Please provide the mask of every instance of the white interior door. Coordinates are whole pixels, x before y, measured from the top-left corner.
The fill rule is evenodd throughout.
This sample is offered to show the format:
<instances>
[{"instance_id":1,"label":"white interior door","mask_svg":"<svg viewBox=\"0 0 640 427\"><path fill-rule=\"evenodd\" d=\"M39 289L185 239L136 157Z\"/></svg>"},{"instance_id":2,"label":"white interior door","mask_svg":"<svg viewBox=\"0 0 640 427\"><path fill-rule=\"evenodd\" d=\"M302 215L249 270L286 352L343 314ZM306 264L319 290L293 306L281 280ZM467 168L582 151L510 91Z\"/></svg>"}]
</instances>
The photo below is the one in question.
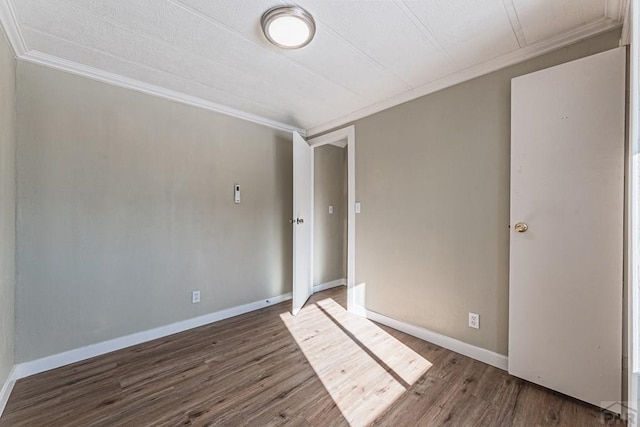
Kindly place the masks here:
<instances>
[{"instance_id":1,"label":"white interior door","mask_svg":"<svg viewBox=\"0 0 640 427\"><path fill-rule=\"evenodd\" d=\"M625 117L625 48L613 50L513 79L512 85L511 199L509 363L509 373L604 408L621 399L623 248L624 135Z\"/></svg>"},{"instance_id":2,"label":"white interior door","mask_svg":"<svg viewBox=\"0 0 640 427\"><path fill-rule=\"evenodd\" d=\"M312 232L310 219L312 210L312 149L307 143L297 132L293 132L293 215L292 219L293 231L293 301L292 314L296 316L312 293Z\"/></svg>"}]
</instances>

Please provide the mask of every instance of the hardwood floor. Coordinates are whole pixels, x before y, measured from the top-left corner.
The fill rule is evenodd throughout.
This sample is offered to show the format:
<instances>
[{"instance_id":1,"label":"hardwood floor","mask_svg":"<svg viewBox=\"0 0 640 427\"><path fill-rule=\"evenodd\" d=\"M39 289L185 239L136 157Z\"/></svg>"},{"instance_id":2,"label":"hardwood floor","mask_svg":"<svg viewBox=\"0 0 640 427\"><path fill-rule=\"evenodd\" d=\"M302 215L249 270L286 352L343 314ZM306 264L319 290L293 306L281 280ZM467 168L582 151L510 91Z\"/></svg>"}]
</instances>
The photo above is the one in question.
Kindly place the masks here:
<instances>
[{"instance_id":1,"label":"hardwood floor","mask_svg":"<svg viewBox=\"0 0 640 427\"><path fill-rule=\"evenodd\" d=\"M545 425L585 426L603 424L599 409L511 376L498 369L348 313L344 310L346 294L342 286L316 294L295 319L288 312L288 302L33 376L17 382L0 422L0 426L98 426L253 425L257 426L294 425L338 426L346 425L415 426L448 425L526 426Z\"/></svg>"}]
</instances>

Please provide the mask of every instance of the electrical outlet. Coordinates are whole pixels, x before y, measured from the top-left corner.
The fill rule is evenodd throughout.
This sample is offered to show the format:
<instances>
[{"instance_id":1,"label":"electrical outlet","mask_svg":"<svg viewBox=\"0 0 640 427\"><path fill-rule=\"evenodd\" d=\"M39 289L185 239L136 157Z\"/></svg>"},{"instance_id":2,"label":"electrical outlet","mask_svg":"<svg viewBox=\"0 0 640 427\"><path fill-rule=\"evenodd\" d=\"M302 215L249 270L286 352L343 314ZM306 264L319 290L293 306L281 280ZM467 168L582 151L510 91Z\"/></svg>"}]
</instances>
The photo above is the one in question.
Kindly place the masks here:
<instances>
[{"instance_id":1,"label":"electrical outlet","mask_svg":"<svg viewBox=\"0 0 640 427\"><path fill-rule=\"evenodd\" d=\"M193 291L192 294L192 302L193 304L201 302L200 301L200 291Z\"/></svg>"},{"instance_id":2,"label":"electrical outlet","mask_svg":"<svg viewBox=\"0 0 640 427\"><path fill-rule=\"evenodd\" d=\"M468 326L472 328L479 329L480 320L479 319L479 314L475 313L469 312L468 322Z\"/></svg>"}]
</instances>

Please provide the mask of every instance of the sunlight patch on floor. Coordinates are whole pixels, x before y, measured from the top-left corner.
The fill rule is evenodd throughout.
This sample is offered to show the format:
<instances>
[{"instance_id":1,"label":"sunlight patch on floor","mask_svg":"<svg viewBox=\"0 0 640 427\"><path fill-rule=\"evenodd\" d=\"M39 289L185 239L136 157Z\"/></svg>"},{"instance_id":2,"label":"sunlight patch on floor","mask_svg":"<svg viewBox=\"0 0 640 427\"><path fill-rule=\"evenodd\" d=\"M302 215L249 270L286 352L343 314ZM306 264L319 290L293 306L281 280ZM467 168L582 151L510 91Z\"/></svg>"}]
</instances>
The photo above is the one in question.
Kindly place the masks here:
<instances>
[{"instance_id":1,"label":"sunlight patch on floor","mask_svg":"<svg viewBox=\"0 0 640 427\"><path fill-rule=\"evenodd\" d=\"M430 362L390 335L372 322L360 316L348 312L332 299L326 299L305 306L295 318L289 313L282 314L281 318L324 386L331 396L347 421L353 426L368 425L380 415L417 380L432 366Z\"/></svg>"}]
</instances>

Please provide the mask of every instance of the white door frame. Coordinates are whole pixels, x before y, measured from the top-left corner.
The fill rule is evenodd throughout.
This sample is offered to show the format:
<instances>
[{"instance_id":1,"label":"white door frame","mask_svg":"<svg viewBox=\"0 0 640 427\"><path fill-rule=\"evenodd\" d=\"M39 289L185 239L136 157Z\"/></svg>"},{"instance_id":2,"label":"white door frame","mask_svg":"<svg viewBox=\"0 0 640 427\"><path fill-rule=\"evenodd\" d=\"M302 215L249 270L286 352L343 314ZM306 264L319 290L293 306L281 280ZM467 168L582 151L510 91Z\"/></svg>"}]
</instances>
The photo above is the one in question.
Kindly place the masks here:
<instances>
[{"instance_id":1,"label":"white door frame","mask_svg":"<svg viewBox=\"0 0 640 427\"><path fill-rule=\"evenodd\" d=\"M308 143L312 150L312 186L311 190L312 198L311 224L312 236L312 274L313 276L314 212L313 206L314 198L314 176L313 172L314 158L314 149L323 145L331 144L342 148L347 147L347 152L348 184L347 188L348 194L348 217L347 222L348 226L347 241L347 306L349 311L362 314L364 311L363 305L364 301L356 303L355 270L355 228L356 224L355 207L355 126L352 125L345 128L339 129L324 135L309 139Z\"/></svg>"},{"instance_id":2,"label":"white door frame","mask_svg":"<svg viewBox=\"0 0 640 427\"><path fill-rule=\"evenodd\" d=\"M640 230L640 214L638 210L640 199L640 184L636 179L638 162L637 158L640 154L640 86L638 82L640 75L640 11L637 2L633 1L629 5L630 9L628 13L631 32L629 63L630 74L629 81L630 88L629 113L628 171L627 178L626 234L627 244L626 250L627 258L625 285L627 309L626 324L626 347L625 351L627 359L626 368L626 405L629 409L629 425L638 425L638 402L639 394L636 373L640 371L639 346L638 338L640 334L640 299L639 290L640 283L637 271L640 260L637 241Z\"/></svg>"}]
</instances>

